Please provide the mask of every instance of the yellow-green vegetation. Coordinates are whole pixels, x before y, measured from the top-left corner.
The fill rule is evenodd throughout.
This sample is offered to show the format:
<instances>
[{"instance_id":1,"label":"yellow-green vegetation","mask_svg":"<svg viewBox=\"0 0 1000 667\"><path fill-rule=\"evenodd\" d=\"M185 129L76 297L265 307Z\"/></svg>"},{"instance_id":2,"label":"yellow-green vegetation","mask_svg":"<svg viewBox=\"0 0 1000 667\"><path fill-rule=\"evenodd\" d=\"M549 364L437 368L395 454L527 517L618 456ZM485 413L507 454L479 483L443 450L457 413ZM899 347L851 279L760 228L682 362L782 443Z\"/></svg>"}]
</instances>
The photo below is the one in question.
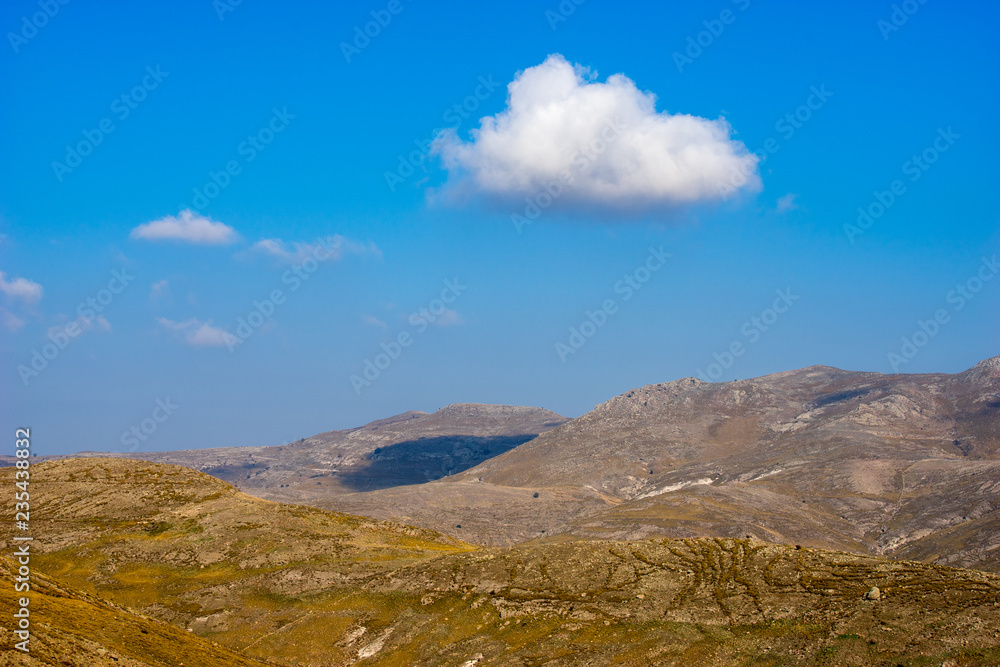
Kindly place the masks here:
<instances>
[{"instance_id":1,"label":"yellow-green vegetation","mask_svg":"<svg viewBox=\"0 0 1000 667\"><path fill-rule=\"evenodd\" d=\"M36 553L31 564L81 599L97 596L124 618L152 617L192 640L202 637L246 657L288 665L691 665L942 665L989 665L1000 660L1000 575L740 539L664 539L633 541L570 541L528 544L502 549L478 549L433 531L303 507L271 503L247 496L213 478L180 467L110 459L78 459L45 463L33 468L32 493ZM110 648L110 639L93 625L65 625L54 613L45 628ZM864 598L875 585L882 591L878 601ZM12 473L1 469L0 484ZM116 643L114 652L132 655Z\"/></svg>"},{"instance_id":2,"label":"yellow-green vegetation","mask_svg":"<svg viewBox=\"0 0 1000 667\"><path fill-rule=\"evenodd\" d=\"M0 558L0 575L7 585L0 586L0 608L7 610L16 609L16 597L29 596L31 628L30 652L26 655L12 648L16 640L9 625L7 612L0 628L0 665L65 665L85 667L112 665L131 667L154 666L174 667L180 665L195 667L213 667L265 665L264 661L248 657L172 625L143 616L98 598L62 585L43 575L32 573L30 593L16 593L10 583L16 575L18 565L6 558Z\"/></svg>"}]
</instances>

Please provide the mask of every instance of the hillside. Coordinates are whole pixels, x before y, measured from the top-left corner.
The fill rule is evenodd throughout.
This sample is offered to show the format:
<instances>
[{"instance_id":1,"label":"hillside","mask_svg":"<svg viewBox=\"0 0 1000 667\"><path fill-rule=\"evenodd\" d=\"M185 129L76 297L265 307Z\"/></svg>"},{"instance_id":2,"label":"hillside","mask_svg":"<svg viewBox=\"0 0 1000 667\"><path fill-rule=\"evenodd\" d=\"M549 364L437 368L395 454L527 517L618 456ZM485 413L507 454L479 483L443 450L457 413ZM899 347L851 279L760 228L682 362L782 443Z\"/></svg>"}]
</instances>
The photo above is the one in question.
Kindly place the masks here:
<instances>
[{"instance_id":1,"label":"hillside","mask_svg":"<svg viewBox=\"0 0 1000 667\"><path fill-rule=\"evenodd\" d=\"M1000 572L1000 356L957 374L884 375L818 366L735 382L709 383L690 378L633 389L570 421L537 408L459 404L431 413L407 413L353 430L324 433L281 448L233 448L133 454L136 458L187 465L229 480L256 496L402 522L454 534L471 543L496 546L567 537L595 539L639 539L647 537L745 537Z\"/></svg>"},{"instance_id":2,"label":"hillside","mask_svg":"<svg viewBox=\"0 0 1000 667\"><path fill-rule=\"evenodd\" d=\"M141 615L92 595L58 583L45 575L33 573L30 593L31 633L28 655L11 649L20 639L13 636L6 615L0 629L0 666L27 665L64 665L84 667L115 665L119 667L175 667L180 664L195 667L248 667L275 664L244 656L171 625ZM10 584L0 587L0 607L6 610L17 609L15 589ZM0 558L0 573L5 583L13 581L17 574L16 564L7 558Z\"/></svg>"},{"instance_id":3,"label":"hillside","mask_svg":"<svg viewBox=\"0 0 1000 667\"><path fill-rule=\"evenodd\" d=\"M844 371L820 366L728 383L707 383L691 378L638 388L607 401L590 412L469 470L432 483L331 498L319 505L451 531L460 523L462 539L485 544L507 544L559 535L600 539L639 539L647 537L747 536L774 543L791 543L1000 571L1000 358L992 358L960 374L888 375Z\"/></svg>"},{"instance_id":4,"label":"hillside","mask_svg":"<svg viewBox=\"0 0 1000 667\"><path fill-rule=\"evenodd\" d=\"M239 486L243 490L263 498L293 502L305 502L333 495L422 483L459 472L507 451L568 420L558 414L539 408L475 404L453 404L430 414L414 411L375 421L357 428L322 433L284 446L264 447L230 447L164 452L145 452L122 454L83 452L81 456L110 456L181 465L199 470Z\"/></svg>"},{"instance_id":5,"label":"hillside","mask_svg":"<svg viewBox=\"0 0 1000 667\"><path fill-rule=\"evenodd\" d=\"M180 467L114 459L71 459L38 464L33 479L37 556L31 563L67 606L94 616L85 622L59 611L44 619L42 639L54 637L86 656L105 650L127 658L151 631L170 638L161 622L219 644L181 643L178 650L237 651L247 665L267 657L279 664L466 665L648 665L813 664L899 664L920 653L941 664L986 665L1000 661L1000 575L737 539L579 541L479 550L429 531L252 498L215 479ZM2 525L0 539L9 548L10 526ZM873 586L880 589L879 599L865 599ZM151 651L149 660L116 664L157 664ZM4 468L0 480L8 483L12 470ZM76 599L97 609L85 612Z\"/></svg>"}]
</instances>

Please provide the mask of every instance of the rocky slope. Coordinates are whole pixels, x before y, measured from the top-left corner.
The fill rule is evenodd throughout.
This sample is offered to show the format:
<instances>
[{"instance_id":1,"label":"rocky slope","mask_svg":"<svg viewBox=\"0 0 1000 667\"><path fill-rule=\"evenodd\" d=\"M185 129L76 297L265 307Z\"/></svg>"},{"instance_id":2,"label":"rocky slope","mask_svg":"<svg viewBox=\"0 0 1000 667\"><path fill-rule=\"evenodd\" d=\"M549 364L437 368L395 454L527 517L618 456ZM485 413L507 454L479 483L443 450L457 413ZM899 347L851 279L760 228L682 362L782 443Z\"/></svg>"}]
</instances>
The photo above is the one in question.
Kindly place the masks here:
<instances>
[{"instance_id":1,"label":"rocky slope","mask_svg":"<svg viewBox=\"0 0 1000 667\"><path fill-rule=\"evenodd\" d=\"M177 637L177 664L217 664L188 650L212 657L231 650L243 657L226 664L248 664L267 659L283 665L689 665L776 664L795 665L998 664L1000 649L1000 575L740 539L662 539L635 541L572 541L480 550L431 531L252 498L211 477L179 467L126 460L89 458L45 462L32 469L34 573L44 576L34 595L42 604L36 620L42 645L54 636L78 652L75 664L102 664L110 649L117 664L158 664L156 654L173 635L191 633L191 643ZM12 526L0 523L0 545L9 553ZM12 469L0 469L0 484L11 485ZM148 659L134 655L138 646L149 646ZM11 511L11 499L3 497L3 512Z\"/></svg>"},{"instance_id":2,"label":"rocky slope","mask_svg":"<svg viewBox=\"0 0 1000 667\"><path fill-rule=\"evenodd\" d=\"M638 388L614 398L586 414L460 474L428 484L334 498L324 505L450 531L459 523L465 540L488 544L511 544L528 538L549 539L555 534L608 539L636 539L648 537L749 536L769 542L801 544L1000 571L1000 358L992 358L960 374L892 375L852 372L819 366L736 382L707 383L691 378Z\"/></svg>"},{"instance_id":3,"label":"rocky slope","mask_svg":"<svg viewBox=\"0 0 1000 667\"><path fill-rule=\"evenodd\" d=\"M459 472L511 449L567 421L558 414L539 408L476 404L453 404L430 414L412 411L352 429L326 432L282 447L236 447L126 454L80 453L85 456L109 456L140 459L158 463L171 463L191 467L237 485L242 489L263 498L299 502L341 494L422 483Z\"/></svg>"},{"instance_id":4,"label":"rocky slope","mask_svg":"<svg viewBox=\"0 0 1000 667\"><path fill-rule=\"evenodd\" d=\"M27 654L11 648L22 638L14 636L5 616L0 632L0 667L19 665L31 666L60 665L76 667L174 667L181 665L196 667L261 667L273 663L244 656L172 625L141 615L96 596L53 581L50 577L34 572L30 598L31 628ZM18 609L15 597L23 597L25 593L15 593L12 585L0 586L0 607L6 610ZM18 564L6 558L0 558L0 575L5 583L13 581L17 574Z\"/></svg>"},{"instance_id":5,"label":"rocky slope","mask_svg":"<svg viewBox=\"0 0 1000 667\"><path fill-rule=\"evenodd\" d=\"M424 526L482 545L503 546L526 541L584 537L592 539L640 539L648 537L730 537L796 544L1000 571L1000 356L959 374L884 375L816 366L737 382L707 383L691 378L633 389L570 421L538 408L455 404L432 414L408 413L352 430L329 432L281 448L235 448L133 455L150 460L187 465L231 481L254 495Z\"/></svg>"}]
</instances>

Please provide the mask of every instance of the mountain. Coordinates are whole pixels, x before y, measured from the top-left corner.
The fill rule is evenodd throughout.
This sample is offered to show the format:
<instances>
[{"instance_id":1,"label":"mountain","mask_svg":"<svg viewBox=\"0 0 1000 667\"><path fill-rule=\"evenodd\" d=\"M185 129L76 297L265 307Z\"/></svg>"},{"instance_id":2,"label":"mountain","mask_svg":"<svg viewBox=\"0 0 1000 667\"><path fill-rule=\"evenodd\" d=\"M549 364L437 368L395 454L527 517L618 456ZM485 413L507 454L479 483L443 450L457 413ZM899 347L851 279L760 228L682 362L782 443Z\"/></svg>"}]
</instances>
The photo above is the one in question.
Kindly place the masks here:
<instances>
[{"instance_id":1,"label":"mountain","mask_svg":"<svg viewBox=\"0 0 1000 667\"><path fill-rule=\"evenodd\" d=\"M538 408L457 404L431 414L411 412L355 429L325 433L281 448L231 448L131 455L137 458L189 466L229 480L254 495L422 526L481 545L506 546L533 540L718 537L745 538L1000 571L1000 356L957 374L887 375L817 366L739 381L712 384L690 378L632 389L572 421Z\"/></svg>"},{"instance_id":2,"label":"mountain","mask_svg":"<svg viewBox=\"0 0 1000 667\"><path fill-rule=\"evenodd\" d=\"M172 463L200 470L264 498L303 502L339 494L423 483L459 472L511 449L567 421L565 417L541 408L475 404L453 404L432 413L413 411L369 423L361 427L324 433L283 446L261 447L233 447L165 452L118 454L84 452L79 455L136 458L158 463Z\"/></svg>"},{"instance_id":3,"label":"mountain","mask_svg":"<svg viewBox=\"0 0 1000 667\"><path fill-rule=\"evenodd\" d=\"M692 378L633 389L532 440L461 473L427 484L332 498L320 504L357 513L397 519L453 533L478 543L510 544L529 539L638 539L648 537L743 537L1000 571L1000 356L959 374L886 375L818 366L736 382L708 383Z\"/></svg>"},{"instance_id":4,"label":"mountain","mask_svg":"<svg viewBox=\"0 0 1000 667\"><path fill-rule=\"evenodd\" d=\"M429 530L254 498L219 480L183 467L120 459L86 458L44 462L32 467L33 574L37 664L185 664L386 665L554 665L909 664L919 655L929 664L991 665L1000 659L1000 575L742 539L579 540L481 549ZM14 528L0 522L0 546L10 554ZM11 489L14 469L2 468L0 483ZM13 494L0 497L4 513L13 511ZM6 650L0 664L26 664ZM173 663L161 658L171 643L177 648Z\"/></svg>"}]
</instances>

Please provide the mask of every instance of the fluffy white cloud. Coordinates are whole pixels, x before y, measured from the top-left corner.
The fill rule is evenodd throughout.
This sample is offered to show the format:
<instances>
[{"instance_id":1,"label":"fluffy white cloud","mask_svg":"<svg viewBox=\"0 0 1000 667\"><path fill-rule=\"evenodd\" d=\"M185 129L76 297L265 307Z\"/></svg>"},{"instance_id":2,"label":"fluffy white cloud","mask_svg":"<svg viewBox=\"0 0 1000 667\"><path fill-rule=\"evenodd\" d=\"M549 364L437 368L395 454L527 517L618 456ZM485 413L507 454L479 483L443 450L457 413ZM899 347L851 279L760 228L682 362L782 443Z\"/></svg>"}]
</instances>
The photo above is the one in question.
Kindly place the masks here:
<instances>
[{"instance_id":1,"label":"fluffy white cloud","mask_svg":"<svg viewBox=\"0 0 1000 667\"><path fill-rule=\"evenodd\" d=\"M310 257L318 261L324 261L328 259L338 260L346 253L371 253L381 258L381 252L372 242L366 245L351 241L339 235L319 239L314 243L294 242L287 242L277 238L264 239L251 246L251 251L271 257L281 262L291 264L300 264Z\"/></svg>"},{"instance_id":2,"label":"fluffy white cloud","mask_svg":"<svg viewBox=\"0 0 1000 667\"><path fill-rule=\"evenodd\" d=\"M12 280L7 280L4 272L0 271L0 290L12 299L19 299L29 304L36 304L42 297L44 291L42 285L22 277L18 277Z\"/></svg>"},{"instance_id":3,"label":"fluffy white cloud","mask_svg":"<svg viewBox=\"0 0 1000 667\"><path fill-rule=\"evenodd\" d=\"M156 241L165 240L207 245L224 245L236 242L240 237L233 228L223 223L215 222L186 208L177 217L169 216L137 226L131 231L130 238Z\"/></svg>"},{"instance_id":4,"label":"fluffy white cloud","mask_svg":"<svg viewBox=\"0 0 1000 667\"><path fill-rule=\"evenodd\" d=\"M534 199L548 187L558 208L595 208L613 211L646 210L721 199L740 189L758 190L757 158L742 143L732 138L731 126L722 118L711 120L690 115L656 112L654 94L640 91L628 77L617 73L601 84L587 68L572 65L556 53L539 65L520 72L508 86L507 108L495 116L485 117L468 142L461 140L453 128L442 131L432 146L450 174L446 189L454 195L478 194L507 203L513 201L523 205L525 197Z\"/></svg>"},{"instance_id":5,"label":"fluffy white cloud","mask_svg":"<svg viewBox=\"0 0 1000 667\"><path fill-rule=\"evenodd\" d=\"M202 322L195 318L190 319L183 322L177 322L161 317L157 320L164 328L181 336L186 344L196 347L221 347L228 346L237 338L232 334L214 325L210 322Z\"/></svg>"}]
</instances>

